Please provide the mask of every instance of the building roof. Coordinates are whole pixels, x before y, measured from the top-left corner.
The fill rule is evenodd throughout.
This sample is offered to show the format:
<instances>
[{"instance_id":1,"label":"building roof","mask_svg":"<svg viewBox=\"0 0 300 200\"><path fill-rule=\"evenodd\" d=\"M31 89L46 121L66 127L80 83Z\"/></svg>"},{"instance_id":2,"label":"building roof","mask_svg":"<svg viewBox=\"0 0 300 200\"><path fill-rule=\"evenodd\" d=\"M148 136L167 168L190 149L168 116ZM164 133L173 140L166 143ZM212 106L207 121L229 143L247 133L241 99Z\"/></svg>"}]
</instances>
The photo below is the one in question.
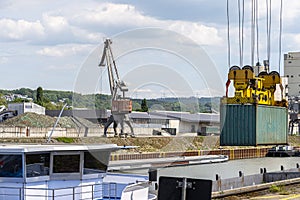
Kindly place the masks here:
<instances>
[{"instance_id":1,"label":"building roof","mask_svg":"<svg viewBox=\"0 0 300 200\"><path fill-rule=\"evenodd\" d=\"M177 119L173 117L169 117L165 115L161 115L154 112L133 112L129 114L129 117L135 119L153 119L164 120Z\"/></svg>"},{"instance_id":2,"label":"building roof","mask_svg":"<svg viewBox=\"0 0 300 200\"><path fill-rule=\"evenodd\" d=\"M105 118L107 117L107 113L106 110L97 110L86 109L82 110L64 110L62 114L62 116L74 116L87 119L92 119ZM54 117L58 116L60 112L60 110L46 110L46 115L48 115Z\"/></svg>"},{"instance_id":3,"label":"building roof","mask_svg":"<svg viewBox=\"0 0 300 200\"><path fill-rule=\"evenodd\" d=\"M132 112L130 113L129 114L129 118L134 119L147 119L151 120L149 119L165 120L176 119L176 118L165 116L167 115L162 115L158 113L154 112ZM111 112L109 109L107 112L107 116L108 118L111 114Z\"/></svg>"},{"instance_id":4,"label":"building roof","mask_svg":"<svg viewBox=\"0 0 300 200\"><path fill-rule=\"evenodd\" d=\"M199 122L210 122L219 123L220 121L220 116L219 114L205 113L200 113L192 114L187 112L183 112L163 111L156 111L154 112L133 112L129 114L129 117L133 119L151 119L170 120L178 120L188 122L194 122L192 123ZM109 110L107 113L109 117L111 113Z\"/></svg>"},{"instance_id":5,"label":"building roof","mask_svg":"<svg viewBox=\"0 0 300 200\"><path fill-rule=\"evenodd\" d=\"M193 114L186 112L181 112L163 111L157 111L156 110L157 114L165 115L165 116L178 119L182 121L189 122L213 122L218 123L220 122L220 118L219 114L205 113L197 113Z\"/></svg>"},{"instance_id":6,"label":"building roof","mask_svg":"<svg viewBox=\"0 0 300 200\"><path fill-rule=\"evenodd\" d=\"M42 106L33 102L21 102L19 103L8 103L8 107L15 105L20 105L24 106L29 105L33 106L34 104L35 107L46 108Z\"/></svg>"}]
</instances>

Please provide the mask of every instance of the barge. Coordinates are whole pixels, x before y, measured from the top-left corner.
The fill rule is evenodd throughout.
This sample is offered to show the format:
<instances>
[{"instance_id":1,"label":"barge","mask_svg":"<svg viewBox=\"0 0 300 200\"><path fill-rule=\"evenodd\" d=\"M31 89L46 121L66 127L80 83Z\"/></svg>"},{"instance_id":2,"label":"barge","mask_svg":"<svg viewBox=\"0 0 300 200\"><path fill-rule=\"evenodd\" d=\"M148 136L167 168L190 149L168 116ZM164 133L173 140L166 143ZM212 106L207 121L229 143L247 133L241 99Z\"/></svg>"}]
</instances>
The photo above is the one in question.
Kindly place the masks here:
<instances>
[{"instance_id":1,"label":"barge","mask_svg":"<svg viewBox=\"0 0 300 200\"><path fill-rule=\"evenodd\" d=\"M155 195L149 194L149 184L148 177L136 175L113 174L107 173L108 165L111 152L115 151L121 148L116 145L110 144L102 145L0 145L0 200L46 200L50 199L54 200L83 199L101 200L112 199L119 199L126 200L130 197L143 200L156 199Z\"/></svg>"}]
</instances>

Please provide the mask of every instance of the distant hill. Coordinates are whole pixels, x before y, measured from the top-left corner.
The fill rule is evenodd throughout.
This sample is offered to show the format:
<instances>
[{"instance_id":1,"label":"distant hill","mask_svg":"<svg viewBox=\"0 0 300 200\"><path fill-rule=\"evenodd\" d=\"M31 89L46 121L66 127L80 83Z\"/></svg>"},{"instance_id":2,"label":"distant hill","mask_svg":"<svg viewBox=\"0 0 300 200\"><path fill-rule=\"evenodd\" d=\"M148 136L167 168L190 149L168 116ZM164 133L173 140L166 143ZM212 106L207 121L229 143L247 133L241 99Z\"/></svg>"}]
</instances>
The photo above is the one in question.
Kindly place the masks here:
<instances>
[{"instance_id":1,"label":"distant hill","mask_svg":"<svg viewBox=\"0 0 300 200\"><path fill-rule=\"evenodd\" d=\"M111 105L111 96L103 94L88 94L84 95L70 91L43 90L43 94L46 102L46 109L60 109L63 104L67 103L70 107L70 109L74 108L105 109L110 109ZM210 98L206 97L199 98L193 97L167 98L147 99L147 104L149 109L152 110L180 111L195 113L200 112L212 112L212 110L219 111L219 107L220 97L214 97ZM0 97L8 96L14 94L21 95L30 99L36 102L36 91L28 88L19 88L21 89L9 90L0 90ZM133 110L137 111L141 109L142 99L132 99L133 103ZM9 101L5 103L12 102Z\"/></svg>"}]
</instances>

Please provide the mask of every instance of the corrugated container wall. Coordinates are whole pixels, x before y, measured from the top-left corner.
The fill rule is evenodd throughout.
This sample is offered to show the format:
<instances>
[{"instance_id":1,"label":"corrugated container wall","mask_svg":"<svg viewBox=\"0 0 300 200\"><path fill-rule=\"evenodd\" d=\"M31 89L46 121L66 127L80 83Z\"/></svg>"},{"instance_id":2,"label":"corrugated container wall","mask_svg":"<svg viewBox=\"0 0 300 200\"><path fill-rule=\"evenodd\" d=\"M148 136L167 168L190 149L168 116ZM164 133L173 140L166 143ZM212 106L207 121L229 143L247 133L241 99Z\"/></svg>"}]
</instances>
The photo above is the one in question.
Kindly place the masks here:
<instances>
[{"instance_id":1,"label":"corrugated container wall","mask_svg":"<svg viewBox=\"0 0 300 200\"><path fill-rule=\"evenodd\" d=\"M220 127L221 132L220 139L220 146L249 146L266 145L287 144L287 135L288 131L287 124L287 108L281 107L258 105L250 105L228 104L221 104Z\"/></svg>"}]
</instances>

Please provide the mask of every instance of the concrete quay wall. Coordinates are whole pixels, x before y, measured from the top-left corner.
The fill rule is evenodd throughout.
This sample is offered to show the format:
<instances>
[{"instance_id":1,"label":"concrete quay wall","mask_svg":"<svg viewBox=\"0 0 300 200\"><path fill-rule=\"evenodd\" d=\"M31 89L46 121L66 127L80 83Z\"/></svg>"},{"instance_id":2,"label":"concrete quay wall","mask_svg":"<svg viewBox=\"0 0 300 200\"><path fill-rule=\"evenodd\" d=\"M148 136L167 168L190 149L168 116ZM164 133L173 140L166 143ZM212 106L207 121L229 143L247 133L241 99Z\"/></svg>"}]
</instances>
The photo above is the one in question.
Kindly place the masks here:
<instances>
[{"instance_id":1,"label":"concrete quay wall","mask_svg":"<svg viewBox=\"0 0 300 200\"><path fill-rule=\"evenodd\" d=\"M35 138L48 137L48 136L52 130L52 127L43 128L35 127L20 127L0 126L0 138L11 138L28 137ZM103 128L99 127L87 127L81 126L83 127L71 128L58 128L60 127L55 128L52 136L55 137L73 137L71 138L78 137L96 137L103 136L104 132ZM154 129L152 128L135 127L134 132L139 136L152 136L153 132ZM109 127L108 132L109 133L113 135L113 129ZM118 133L120 132L120 129L117 129Z\"/></svg>"},{"instance_id":2,"label":"concrete quay wall","mask_svg":"<svg viewBox=\"0 0 300 200\"><path fill-rule=\"evenodd\" d=\"M235 149L231 149L225 150L227 149L213 150L194 150L182 152L164 152L142 153L120 154L112 154L110 159L114 161L119 160L133 160L142 159L163 158L172 157L189 156L193 156L214 155L227 155L229 158L229 160L239 159L252 158L256 158L265 157L266 154L269 148L265 147L259 147L255 148L251 148Z\"/></svg>"}]
</instances>

